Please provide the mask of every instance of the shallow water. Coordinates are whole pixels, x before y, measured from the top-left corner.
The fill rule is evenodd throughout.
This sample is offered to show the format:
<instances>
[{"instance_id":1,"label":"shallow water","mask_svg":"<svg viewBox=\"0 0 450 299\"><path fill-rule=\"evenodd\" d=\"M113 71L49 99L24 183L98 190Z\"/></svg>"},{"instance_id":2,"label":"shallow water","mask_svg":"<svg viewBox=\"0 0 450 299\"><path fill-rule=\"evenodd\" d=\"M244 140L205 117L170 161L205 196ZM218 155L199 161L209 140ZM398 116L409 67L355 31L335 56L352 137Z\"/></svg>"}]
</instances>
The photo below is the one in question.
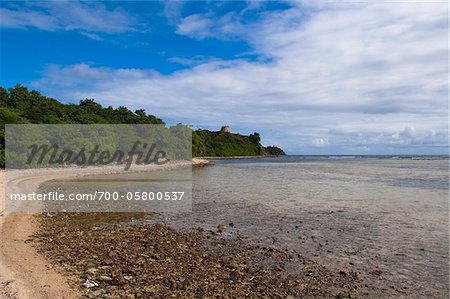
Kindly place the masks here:
<instances>
[{"instance_id":1,"label":"shallow water","mask_svg":"<svg viewBox=\"0 0 450 299\"><path fill-rule=\"evenodd\" d=\"M368 284L362 289L372 297L399 297L448 298L449 270L449 203L449 162L447 158L435 159L349 158L345 159L320 157L283 157L277 158L242 160L221 160L211 167L193 169L193 213L163 214L158 218L149 221L161 221L181 229L196 227L215 230L218 225L225 224L227 228L224 234L231 237L238 235L248 237L251 242L288 249L321 262L333 269L339 270L354 271Z\"/></svg>"}]
</instances>

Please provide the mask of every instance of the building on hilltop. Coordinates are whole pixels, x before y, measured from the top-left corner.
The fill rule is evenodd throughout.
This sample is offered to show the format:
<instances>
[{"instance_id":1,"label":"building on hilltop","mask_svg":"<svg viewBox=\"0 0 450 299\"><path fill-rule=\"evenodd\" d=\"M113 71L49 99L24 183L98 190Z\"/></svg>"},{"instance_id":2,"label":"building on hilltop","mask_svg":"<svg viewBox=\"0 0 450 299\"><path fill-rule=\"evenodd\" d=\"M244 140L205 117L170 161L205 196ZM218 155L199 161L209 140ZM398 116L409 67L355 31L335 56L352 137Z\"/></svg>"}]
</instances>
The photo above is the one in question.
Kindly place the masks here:
<instances>
[{"instance_id":1,"label":"building on hilltop","mask_svg":"<svg viewBox=\"0 0 450 299\"><path fill-rule=\"evenodd\" d=\"M222 126L220 132L221 133L231 133L231 130L229 126Z\"/></svg>"}]
</instances>

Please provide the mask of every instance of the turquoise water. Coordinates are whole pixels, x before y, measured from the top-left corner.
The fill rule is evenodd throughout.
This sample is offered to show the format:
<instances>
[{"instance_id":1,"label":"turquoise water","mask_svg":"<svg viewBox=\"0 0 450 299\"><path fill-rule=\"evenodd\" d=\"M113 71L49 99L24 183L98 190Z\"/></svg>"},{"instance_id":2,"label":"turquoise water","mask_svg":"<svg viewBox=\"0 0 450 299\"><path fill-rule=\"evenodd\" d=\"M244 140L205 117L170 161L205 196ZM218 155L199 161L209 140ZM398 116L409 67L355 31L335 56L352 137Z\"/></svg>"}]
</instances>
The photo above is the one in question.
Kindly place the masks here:
<instances>
[{"instance_id":1,"label":"turquoise water","mask_svg":"<svg viewBox=\"0 0 450 299\"><path fill-rule=\"evenodd\" d=\"M365 290L373 297L410 298L448 298L449 266L449 204L449 160L445 157L289 157L237 160L220 160L210 167L193 170L193 213L163 214L156 220L182 229L197 227L214 230L221 224L228 225L224 235L231 238L237 235L247 237L250 242L287 249L325 264L332 269L354 271L368 284Z\"/></svg>"}]
</instances>

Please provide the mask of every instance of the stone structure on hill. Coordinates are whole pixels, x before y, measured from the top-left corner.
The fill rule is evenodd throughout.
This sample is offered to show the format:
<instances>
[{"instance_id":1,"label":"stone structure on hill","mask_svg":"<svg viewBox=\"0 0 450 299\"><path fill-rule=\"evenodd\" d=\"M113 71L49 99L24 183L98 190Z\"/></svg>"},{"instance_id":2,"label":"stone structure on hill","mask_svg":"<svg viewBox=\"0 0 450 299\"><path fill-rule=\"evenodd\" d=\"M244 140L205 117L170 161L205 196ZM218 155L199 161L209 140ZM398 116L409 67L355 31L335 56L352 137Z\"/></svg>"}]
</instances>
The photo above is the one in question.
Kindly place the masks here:
<instances>
[{"instance_id":1,"label":"stone structure on hill","mask_svg":"<svg viewBox=\"0 0 450 299\"><path fill-rule=\"evenodd\" d=\"M230 133L231 131L230 127L228 126L222 126L220 132L221 133Z\"/></svg>"}]
</instances>

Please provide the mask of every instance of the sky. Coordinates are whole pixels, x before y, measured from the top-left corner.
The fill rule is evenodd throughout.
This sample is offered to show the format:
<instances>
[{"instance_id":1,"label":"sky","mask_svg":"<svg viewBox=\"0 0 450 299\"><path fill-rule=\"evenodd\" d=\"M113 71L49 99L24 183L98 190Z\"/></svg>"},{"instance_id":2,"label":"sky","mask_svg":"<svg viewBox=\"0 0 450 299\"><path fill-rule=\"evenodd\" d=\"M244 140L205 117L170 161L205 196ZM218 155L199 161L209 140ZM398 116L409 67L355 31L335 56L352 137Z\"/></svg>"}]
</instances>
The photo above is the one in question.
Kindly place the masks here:
<instances>
[{"instance_id":1,"label":"sky","mask_svg":"<svg viewBox=\"0 0 450 299\"><path fill-rule=\"evenodd\" d=\"M0 30L1 86L8 88L20 83L66 103L77 103L84 98L93 98L104 106L126 106L133 110L142 108L172 124L181 122L197 128L217 130L223 125L230 125L233 132L248 133L259 132L265 145L278 145L290 154L346 154L350 155L403 154L448 154L448 3L444 1L357 1L181 1L71 2L1 1L0 6Z\"/></svg>"}]
</instances>

